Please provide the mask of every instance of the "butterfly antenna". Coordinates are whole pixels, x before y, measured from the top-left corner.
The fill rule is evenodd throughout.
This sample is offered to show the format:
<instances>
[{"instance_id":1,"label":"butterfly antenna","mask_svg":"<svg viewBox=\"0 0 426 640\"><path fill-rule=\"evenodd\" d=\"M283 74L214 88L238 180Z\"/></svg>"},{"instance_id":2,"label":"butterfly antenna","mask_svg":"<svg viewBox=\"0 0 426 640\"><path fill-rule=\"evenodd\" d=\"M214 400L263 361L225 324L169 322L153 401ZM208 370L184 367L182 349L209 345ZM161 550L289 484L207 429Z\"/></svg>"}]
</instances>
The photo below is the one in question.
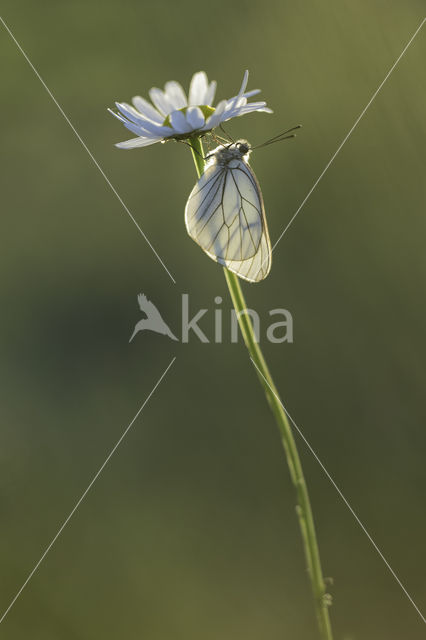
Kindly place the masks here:
<instances>
[{"instance_id":1,"label":"butterfly antenna","mask_svg":"<svg viewBox=\"0 0 426 640\"><path fill-rule=\"evenodd\" d=\"M292 135L291 131L292 132L300 128L301 128L302 125L297 125L279 134L255 147L253 147L253 149L257 149L265 146L291 138L295 137L295 136L294 132Z\"/></svg>"},{"instance_id":2,"label":"butterfly antenna","mask_svg":"<svg viewBox=\"0 0 426 640\"><path fill-rule=\"evenodd\" d=\"M264 143L259 145L256 147L253 148L256 149L266 146L267 146L276 142L279 142L288 139L296 137L296 134L291 134L286 136L280 137L275 139Z\"/></svg>"}]
</instances>

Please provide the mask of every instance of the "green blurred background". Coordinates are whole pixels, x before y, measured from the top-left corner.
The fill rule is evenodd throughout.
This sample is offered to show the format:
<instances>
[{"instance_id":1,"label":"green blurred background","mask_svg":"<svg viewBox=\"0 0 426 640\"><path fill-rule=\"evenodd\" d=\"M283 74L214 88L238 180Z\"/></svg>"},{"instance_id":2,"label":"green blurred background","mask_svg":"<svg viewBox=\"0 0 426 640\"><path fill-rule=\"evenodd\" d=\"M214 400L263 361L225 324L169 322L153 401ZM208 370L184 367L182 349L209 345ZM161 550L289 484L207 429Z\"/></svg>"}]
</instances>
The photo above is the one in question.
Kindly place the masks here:
<instances>
[{"instance_id":1,"label":"green blurred background","mask_svg":"<svg viewBox=\"0 0 426 640\"><path fill-rule=\"evenodd\" d=\"M425 3L392 1L210 2L58 2L3 1L2 15L176 279L174 286L100 175L4 28L0 29L2 69L1 362L1 609L6 607L173 356L178 360L1 626L2 638L40 640L143 638L151 640L309 639L318 637L294 508L295 500L276 429L242 344L177 344L158 334L140 334L129 346L128 339L140 315L135 297L141 290L155 302L175 332L180 330L180 294L189 293L191 308L212 307L214 297L221 294L226 317L230 308L222 272L186 235L182 210L196 176L189 151L177 143L124 152L112 145L131 136L105 109L175 78L186 87L193 72L201 68L218 81L218 100L236 94L245 68L251 70L249 88L259 87L275 115L254 114L232 121L228 131L257 143L299 122L305 127L295 140L257 152L251 160L264 192L272 241L276 239L422 19ZM263 284L244 287L248 302L266 322L268 309L285 306L294 316L294 344L262 344L287 407L420 608L426 599L424 555L425 348L425 80L426 30L425 26L275 251L272 273ZM422 621L309 452L299 440L314 507L325 574L334 578L332 616L336 640L395 640L424 638ZM211 335L211 317L202 324Z\"/></svg>"}]
</instances>

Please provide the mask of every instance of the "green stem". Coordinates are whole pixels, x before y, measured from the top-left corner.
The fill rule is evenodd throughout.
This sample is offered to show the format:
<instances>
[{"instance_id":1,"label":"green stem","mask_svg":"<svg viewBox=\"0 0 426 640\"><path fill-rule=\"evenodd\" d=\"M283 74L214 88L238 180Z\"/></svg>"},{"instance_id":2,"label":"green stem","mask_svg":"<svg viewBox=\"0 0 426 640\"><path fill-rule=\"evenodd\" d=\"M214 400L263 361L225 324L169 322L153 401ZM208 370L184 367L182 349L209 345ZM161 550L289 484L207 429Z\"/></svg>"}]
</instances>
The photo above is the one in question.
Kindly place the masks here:
<instances>
[{"instance_id":1,"label":"green stem","mask_svg":"<svg viewBox=\"0 0 426 640\"><path fill-rule=\"evenodd\" d=\"M254 333L252 320L246 311L247 307L238 277L224 267L225 276L245 344L257 371L259 379L269 404L277 422L292 481L296 490L298 503L296 509L299 520L307 566L313 592L316 612L320 633L322 640L333 640L328 608L330 603L330 597L326 592L312 510L304 474L293 433L286 413L281 402L280 397ZM203 173L205 164L202 144L199 138L194 137L190 140L194 162L199 176Z\"/></svg>"}]
</instances>

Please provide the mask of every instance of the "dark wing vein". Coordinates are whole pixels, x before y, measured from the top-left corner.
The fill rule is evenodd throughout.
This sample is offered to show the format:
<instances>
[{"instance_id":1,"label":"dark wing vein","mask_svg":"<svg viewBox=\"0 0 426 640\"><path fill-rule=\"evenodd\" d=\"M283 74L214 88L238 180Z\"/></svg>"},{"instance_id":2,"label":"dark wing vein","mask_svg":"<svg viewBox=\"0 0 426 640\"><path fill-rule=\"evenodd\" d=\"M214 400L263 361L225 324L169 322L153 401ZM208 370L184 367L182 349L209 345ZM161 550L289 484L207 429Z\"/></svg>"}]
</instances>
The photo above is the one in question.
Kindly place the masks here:
<instances>
[{"instance_id":1,"label":"dark wing vein","mask_svg":"<svg viewBox=\"0 0 426 640\"><path fill-rule=\"evenodd\" d=\"M185 213L186 226L189 234L211 258L227 267L241 277L252 282L263 279L268 274L270 267L270 244L261 192L255 176L248 164L241 160L238 166L231 167L214 165L206 171L212 175L203 174L195 186L187 202ZM240 181L238 175L243 174ZM228 180L231 173L232 181Z\"/></svg>"}]
</instances>

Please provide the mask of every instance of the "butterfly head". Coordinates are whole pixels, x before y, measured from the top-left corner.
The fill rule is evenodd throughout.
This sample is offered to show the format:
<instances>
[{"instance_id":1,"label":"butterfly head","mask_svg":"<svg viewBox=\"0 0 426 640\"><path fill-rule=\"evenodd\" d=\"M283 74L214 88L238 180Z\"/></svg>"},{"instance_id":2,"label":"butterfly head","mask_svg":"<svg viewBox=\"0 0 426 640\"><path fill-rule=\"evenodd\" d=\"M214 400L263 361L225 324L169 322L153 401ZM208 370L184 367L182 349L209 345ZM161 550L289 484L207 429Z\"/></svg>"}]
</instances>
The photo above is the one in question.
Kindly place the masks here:
<instances>
[{"instance_id":1,"label":"butterfly head","mask_svg":"<svg viewBox=\"0 0 426 640\"><path fill-rule=\"evenodd\" d=\"M245 140L239 140L224 146L226 145L221 145L214 150L208 157L214 159L214 161L220 164L226 165L233 160L243 160L247 161L251 150L251 145Z\"/></svg>"},{"instance_id":2,"label":"butterfly head","mask_svg":"<svg viewBox=\"0 0 426 640\"><path fill-rule=\"evenodd\" d=\"M241 156L245 156L246 155L250 152L251 148L251 147L247 140L245 140L241 139L231 145L230 149L234 148Z\"/></svg>"}]
</instances>

